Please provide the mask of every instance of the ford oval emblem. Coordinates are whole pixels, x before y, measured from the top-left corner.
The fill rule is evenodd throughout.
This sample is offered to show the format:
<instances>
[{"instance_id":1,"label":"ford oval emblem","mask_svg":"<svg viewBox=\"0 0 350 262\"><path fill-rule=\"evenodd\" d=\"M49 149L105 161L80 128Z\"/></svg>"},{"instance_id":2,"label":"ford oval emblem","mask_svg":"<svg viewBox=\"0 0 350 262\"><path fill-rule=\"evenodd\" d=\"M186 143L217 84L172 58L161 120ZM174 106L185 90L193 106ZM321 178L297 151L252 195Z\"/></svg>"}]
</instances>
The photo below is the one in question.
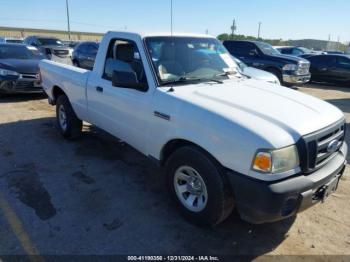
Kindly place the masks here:
<instances>
[{"instance_id":1,"label":"ford oval emblem","mask_svg":"<svg viewBox=\"0 0 350 262\"><path fill-rule=\"evenodd\" d=\"M338 149L339 145L339 141L338 140L334 140L330 142L327 148L327 152L332 153L336 152Z\"/></svg>"}]
</instances>

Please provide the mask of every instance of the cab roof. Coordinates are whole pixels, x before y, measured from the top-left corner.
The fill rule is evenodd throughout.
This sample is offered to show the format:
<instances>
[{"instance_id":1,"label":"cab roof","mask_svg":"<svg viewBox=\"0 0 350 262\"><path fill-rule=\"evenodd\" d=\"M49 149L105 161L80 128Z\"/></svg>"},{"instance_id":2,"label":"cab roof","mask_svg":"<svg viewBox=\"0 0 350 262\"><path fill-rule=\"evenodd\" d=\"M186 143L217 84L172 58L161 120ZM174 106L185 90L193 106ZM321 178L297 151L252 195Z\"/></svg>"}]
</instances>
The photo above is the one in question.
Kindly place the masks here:
<instances>
[{"instance_id":1,"label":"cab roof","mask_svg":"<svg viewBox=\"0 0 350 262\"><path fill-rule=\"evenodd\" d=\"M136 32L118 31L110 31L106 33L106 35L111 34L126 34L132 36L138 36L142 38L151 37L172 37L170 36L177 37L189 37L212 38L216 38L213 36L205 34L188 33L172 32L174 33L168 32Z\"/></svg>"}]
</instances>

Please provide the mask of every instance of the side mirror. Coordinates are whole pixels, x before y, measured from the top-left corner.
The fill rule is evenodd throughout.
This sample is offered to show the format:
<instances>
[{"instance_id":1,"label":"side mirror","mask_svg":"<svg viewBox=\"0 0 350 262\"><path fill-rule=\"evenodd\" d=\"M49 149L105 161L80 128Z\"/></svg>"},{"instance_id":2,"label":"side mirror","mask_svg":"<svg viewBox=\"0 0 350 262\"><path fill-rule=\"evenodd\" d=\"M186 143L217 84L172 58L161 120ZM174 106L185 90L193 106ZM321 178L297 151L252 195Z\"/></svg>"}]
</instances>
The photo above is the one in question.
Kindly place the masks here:
<instances>
[{"instance_id":1,"label":"side mirror","mask_svg":"<svg viewBox=\"0 0 350 262\"><path fill-rule=\"evenodd\" d=\"M112 76L112 85L116 87L125 88L135 89L141 91L146 91L146 86L138 81L136 73L133 71L118 71L114 70Z\"/></svg>"},{"instance_id":2,"label":"side mirror","mask_svg":"<svg viewBox=\"0 0 350 262\"><path fill-rule=\"evenodd\" d=\"M251 56L255 57L259 56L259 54L257 50L255 49L254 49L250 51L249 54Z\"/></svg>"}]
</instances>

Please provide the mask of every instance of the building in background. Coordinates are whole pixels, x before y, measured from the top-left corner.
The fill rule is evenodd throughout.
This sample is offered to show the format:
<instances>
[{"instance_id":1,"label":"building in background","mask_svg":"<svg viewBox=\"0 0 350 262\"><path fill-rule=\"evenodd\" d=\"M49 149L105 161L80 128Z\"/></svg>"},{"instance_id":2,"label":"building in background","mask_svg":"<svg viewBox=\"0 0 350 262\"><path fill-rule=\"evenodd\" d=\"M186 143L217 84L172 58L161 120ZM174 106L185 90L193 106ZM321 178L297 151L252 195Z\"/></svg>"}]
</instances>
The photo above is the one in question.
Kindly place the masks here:
<instances>
[{"instance_id":1,"label":"building in background","mask_svg":"<svg viewBox=\"0 0 350 262\"><path fill-rule=\"evenodd\" d=\"M24 38L28 36L35 35L55 37L58 38L62 40L68 40L68 35L67 31L53 30L42 29L20 28L4 27L0 27L0 37L19 38ZM77 32L71 31L70 36L71 34L71 40L79 41L83 40L98 41L102 38L103 34L99 33L81 32Z\"/></svg>"},{"instance_id":2,"label":"building in background","mask_svg":"<svg viewBox=\"0 0 350 262\"><path fill-rule=\"evenodd\" d=\"M289 44L293 46L300 46L319 51L334 50L338 50L345 51L344 48L345 46L341 43L333 41L320 40L310 39L303 39L301 40L289 40Z\"/></svg>"}]
</instances>

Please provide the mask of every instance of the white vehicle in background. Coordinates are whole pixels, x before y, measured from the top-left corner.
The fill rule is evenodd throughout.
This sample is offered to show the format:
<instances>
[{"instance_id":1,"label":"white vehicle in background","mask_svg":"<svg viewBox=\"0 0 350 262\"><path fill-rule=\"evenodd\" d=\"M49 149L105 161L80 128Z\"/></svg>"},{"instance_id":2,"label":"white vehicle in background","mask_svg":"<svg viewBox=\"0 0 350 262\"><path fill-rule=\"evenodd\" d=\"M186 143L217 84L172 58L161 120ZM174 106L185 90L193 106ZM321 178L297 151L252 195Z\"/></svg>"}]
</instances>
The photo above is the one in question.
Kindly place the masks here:
<instances>
[{"instance_id":1,"label":"white vehicle in background","mask_svg":"<svg viewBox=\"0 0 350 262\"><path fill-rule=\"evenodd\" d=\"M0 37L0 43L16 43L21 44L23 43L23 39L21 38L12 38L4 37Z\"/></svg>"},{"instance_id":2,"label":"white vehicle in background","mask_svg":"<svg viewBox=\"0 0 350 262\"><path fill-rule=\"evenodd\" d=\"M347 50L346 49L346 54L349 55L350 55L350 43L349 46Z\"/></svg>"},{"instance_id":3,"label":"white vehicle in background","mask_svg":"<svg viewBox=\"0 0 350 262\"><path fill-rule=\"evenodd\" d=\"M232 56L234 60L237 64L241 74L250 77L254 79L263 81L279 85L281 85L281 84L278 78L273 74L263 70L258 69L251 67L249 67L243 62L237 58L233 56Z\"/></svg>"},{"instance_id":4,"label":"white vehicle in background","mask_svg":"<svg viewBox=\"0 0 350 262\"><path fill-rule=\"evenodd\" d=\"M323 201L336 190L345 169L347 150L345 139L345 115L337 108L328 103L303 93L266 82L244 77L236 70L235 62L221 42L207 35L160 34L151 35L123 32L108 32L101 42L92 71L45 60L40 62L42 83L52 105L56 105L57 123L61 134L66 138L78 137L82 131L82 121L87 121L110 133L129 144L164 168L169 190L178 208L187 219L196 224L213 226L225 220L235 207L243 219L252 223L265 223L284 219Z\"/></svg>"}]
</instances>

